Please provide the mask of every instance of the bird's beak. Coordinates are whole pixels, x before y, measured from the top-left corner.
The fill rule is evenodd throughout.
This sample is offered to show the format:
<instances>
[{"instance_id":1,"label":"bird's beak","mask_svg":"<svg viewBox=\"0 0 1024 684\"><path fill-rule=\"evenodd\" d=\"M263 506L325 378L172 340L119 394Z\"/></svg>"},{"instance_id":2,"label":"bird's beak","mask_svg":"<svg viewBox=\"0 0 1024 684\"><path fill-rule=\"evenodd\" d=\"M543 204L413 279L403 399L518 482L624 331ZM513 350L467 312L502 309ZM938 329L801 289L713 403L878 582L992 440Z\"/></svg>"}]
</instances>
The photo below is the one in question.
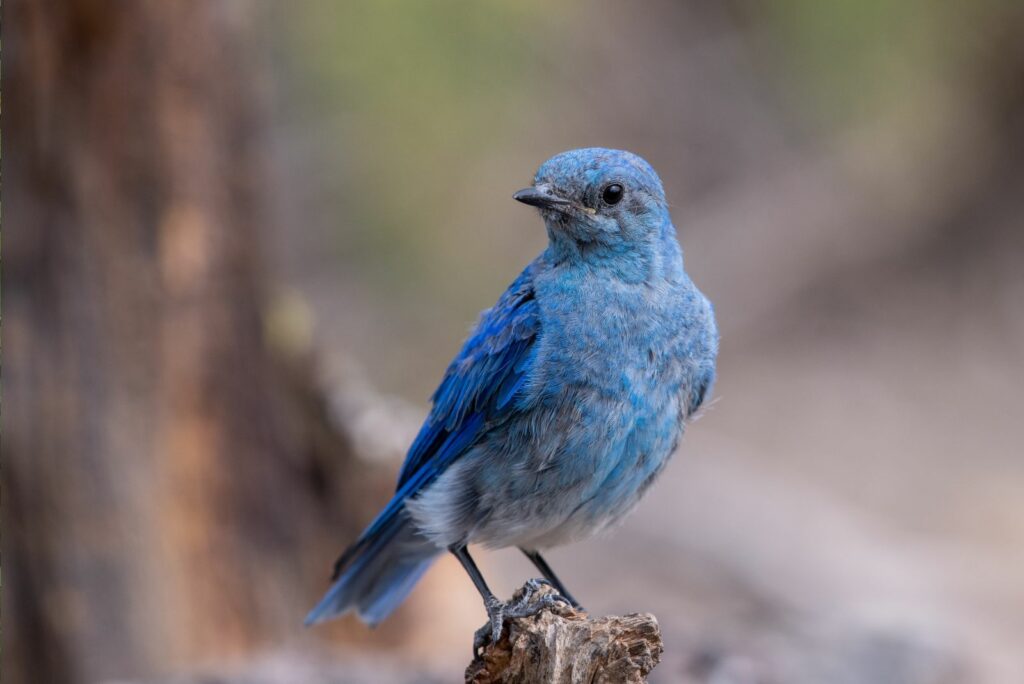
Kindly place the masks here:
<instances>
[{"instance_id":1,"label":"bird's beak","mask_svg":"<svg viewBox=\"0 0 1024 684\"><path fill-rule=\"evenodd\" d=\"M566 206L571 205L570 201L555 194L550 186L545 183L540 183L535 186L522 189L513 194L513 199L528 205L549 209L555 209Z\"/></svg>"}]
</instances>

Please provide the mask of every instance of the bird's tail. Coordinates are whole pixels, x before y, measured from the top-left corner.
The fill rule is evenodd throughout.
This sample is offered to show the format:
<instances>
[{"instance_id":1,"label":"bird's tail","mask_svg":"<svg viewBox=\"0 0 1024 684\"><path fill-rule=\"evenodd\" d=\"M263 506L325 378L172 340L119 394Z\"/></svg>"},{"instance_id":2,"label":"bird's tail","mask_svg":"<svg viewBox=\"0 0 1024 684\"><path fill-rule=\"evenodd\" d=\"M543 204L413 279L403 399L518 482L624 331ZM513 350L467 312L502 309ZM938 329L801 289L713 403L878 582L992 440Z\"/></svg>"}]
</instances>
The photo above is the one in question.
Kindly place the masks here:
<instances>
[{"instance_id":1,"label":"bird's tail","mask_svg":"<svg viewBox=\"0 0 1024 684\"><path fill-rule=\"evenodd\" d=\"M440 549L417 532L408 514L403 507L384 520L378 518L342 556L336 566L333 585L306 618L305 624L310 625L343 615L354 609L366 624L377 625L400 605L423 574L440 553Z\"/></svg>"}]
</instances>

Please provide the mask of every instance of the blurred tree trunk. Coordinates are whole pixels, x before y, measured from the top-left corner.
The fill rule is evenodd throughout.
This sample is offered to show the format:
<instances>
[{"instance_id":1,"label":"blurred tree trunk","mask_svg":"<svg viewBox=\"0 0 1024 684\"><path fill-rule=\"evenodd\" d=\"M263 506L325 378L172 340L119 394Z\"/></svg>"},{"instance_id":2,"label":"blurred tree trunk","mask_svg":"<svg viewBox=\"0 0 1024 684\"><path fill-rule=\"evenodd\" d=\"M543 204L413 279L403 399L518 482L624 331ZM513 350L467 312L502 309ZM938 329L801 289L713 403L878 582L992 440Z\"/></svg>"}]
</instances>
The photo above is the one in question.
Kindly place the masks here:
<instances>
[{"instance_id":1,"label":"blurred tree trunk","mask_svg":"<svg viewBox=\"0 0 1024 684\"><path fill-rule=\"evenodd\" d=\"M158 671L246 652L300 621L314 581L321 588L326 575L323 541L346 538L359 496L342 488L351 459L346 439L330 429L306 368L283 363L265 341L258 228L264 205L257 153L261 122L242 40L248 6L243 3L143 0L124 4L87 0L5 2L5 201L11 231L5 243L5 529L4 673L6 682L74 682Z\"/></svg>"}]
</instances>

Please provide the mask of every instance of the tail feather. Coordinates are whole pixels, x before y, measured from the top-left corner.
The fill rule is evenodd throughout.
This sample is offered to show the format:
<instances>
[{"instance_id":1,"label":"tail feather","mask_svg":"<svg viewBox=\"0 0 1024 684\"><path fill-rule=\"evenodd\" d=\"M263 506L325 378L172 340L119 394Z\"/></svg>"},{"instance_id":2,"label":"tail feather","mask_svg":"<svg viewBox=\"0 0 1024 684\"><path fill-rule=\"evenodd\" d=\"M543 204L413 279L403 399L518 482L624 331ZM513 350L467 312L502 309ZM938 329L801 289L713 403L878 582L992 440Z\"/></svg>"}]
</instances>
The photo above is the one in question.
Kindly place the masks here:
<instances>
[{"instance_id":1,"label":"tail feather","mask_svg":"<svg viewBox=\"0 0 1024 684\"><path fill-rule=\"evenodd\" d=\"M387 571L385 576L368 591L358 603L357 612L362 620L372 626L377 625L392 613L404 600L437 556L436 552L424 559L404 559Z\"/></svg>"},{"instance_id":2,"label":"tail feather","mask_svg":"<svg viewBox=\"0 0 1024 684\"><path fill-rule=\"evenodd\" d=\"M359 547L356 553L350 555L330 589L306 618L305 624L309 625L321 622L355 610L361 619L371 625L377 625L399 606L440 552L438 547L417 533L406 511L400 510L371 540L361 539L355 546Z\"/></svg>"}]
</instances>

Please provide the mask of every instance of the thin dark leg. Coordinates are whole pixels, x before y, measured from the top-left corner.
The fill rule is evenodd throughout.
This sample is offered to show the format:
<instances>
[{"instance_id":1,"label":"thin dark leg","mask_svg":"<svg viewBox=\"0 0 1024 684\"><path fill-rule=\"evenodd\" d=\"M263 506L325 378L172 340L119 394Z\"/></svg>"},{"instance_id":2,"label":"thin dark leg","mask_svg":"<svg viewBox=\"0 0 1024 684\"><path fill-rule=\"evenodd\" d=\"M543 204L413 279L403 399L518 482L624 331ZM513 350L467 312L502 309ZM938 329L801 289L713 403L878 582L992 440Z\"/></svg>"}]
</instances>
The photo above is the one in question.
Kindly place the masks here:
<instances>
[{"instance_id":1,"label":"thin dark leg","mask_svg":"<svg viewBox=\"0 0 1024 684\"><path fill-rule=\"evenodd\" d=\"M578 607L564 591L557 579L540 556L523 551L534 561L560 594L545 594L535 601L533 597L538 583L535 579L527 583L525 593L513 604L507 604L497 599L487 585L483 577L464 544L449 546L449 551L458 559L470 577L483 599L490 622L474 634L474 655L486 643L488 636L493 644L500 639L506 618L519 618L531 616L560 602L569 602Z\"/></svg>"},{"instance_id":2,"label":"thin dark leg","mask_svg":"<svg viewBox=\"0 0 1024 684\"><path fill-rule=\"evenodd\" d=\"M449 550L458 559L470 577L484 601L486 605L496 602L497 600L493 593L489 588L474 561L469 554L465 544L449 546Z\"/></svg>"},{"instance_id":3,"label":"thin dark leg","mask_svg":"<svg viewBox=\"0 0 1024 684\"><path fill-rule=\"evenodd\" d=\"M493 644L499 640L503 629L506 605L498 600L487 585L481 573L469 553L465 544L449 546L449 551L458 559L470 577L484 601L484 605L488 616L488 624L476 632L474 636L474 656L485 645L488 634Z\"/></svg>"},{"instance_id":4,"label":"thin dark leg","mask_svg":"<svg viewBox=\"0 0 1024 684\"><path fill-rule=\"evenodd\" d=\"M568 600L574 608L581 609L579 602L574 599L538 551L519 548L531 561L542 574L564 598Z\"/></svg>"}]
</instances>

